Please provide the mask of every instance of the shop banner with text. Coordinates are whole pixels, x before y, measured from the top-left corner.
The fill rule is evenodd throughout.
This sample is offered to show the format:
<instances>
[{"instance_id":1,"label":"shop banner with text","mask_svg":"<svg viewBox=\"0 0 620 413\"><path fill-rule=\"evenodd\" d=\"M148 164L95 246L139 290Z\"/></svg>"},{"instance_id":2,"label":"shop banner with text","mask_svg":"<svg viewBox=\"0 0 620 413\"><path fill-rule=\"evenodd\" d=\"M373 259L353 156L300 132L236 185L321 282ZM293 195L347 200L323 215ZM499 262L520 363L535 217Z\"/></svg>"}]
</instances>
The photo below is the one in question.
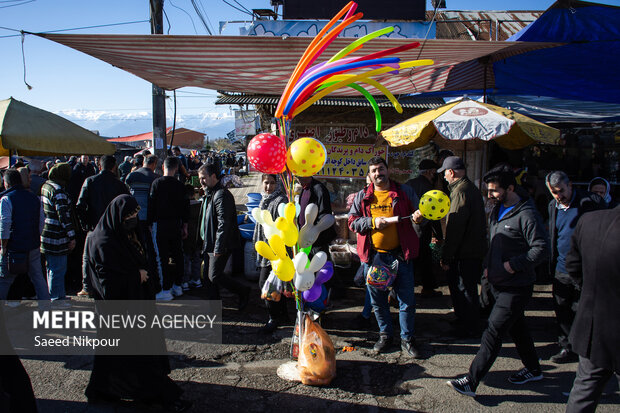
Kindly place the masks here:
<instances>
[{"instance_id":1,"label":"shop banner with text","mask_svg":"<svg viewBox=\"0 0 620 413\"><path fill-rule=\"evenodd\" d=\"M372 157L379 156L387 160L388 154L388 150L387 146L360 145L356 144L352 145L344 144L325 144L327 155L327 160L323 168L316 176L327 178L365 178L368 171L368 162Z\"/></svg>"}]
</instances>

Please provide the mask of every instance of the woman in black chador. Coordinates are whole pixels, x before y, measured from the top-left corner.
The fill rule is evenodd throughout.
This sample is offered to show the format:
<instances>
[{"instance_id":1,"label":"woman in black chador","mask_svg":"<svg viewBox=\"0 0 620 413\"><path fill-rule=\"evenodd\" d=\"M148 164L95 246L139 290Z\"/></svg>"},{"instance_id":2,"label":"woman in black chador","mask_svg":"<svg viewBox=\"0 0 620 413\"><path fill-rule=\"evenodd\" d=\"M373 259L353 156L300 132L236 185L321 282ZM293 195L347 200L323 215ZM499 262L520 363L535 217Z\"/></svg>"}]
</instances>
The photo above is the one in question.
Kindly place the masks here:
<instances>
[{"instance_id":1,"label":"woman in black chador","mask_svg":"<svg viewBox=\"0 0 620 413\"><path fill-rule=\"evenodd\" d=\"M84 255L84 270L92 284L95 300L155 300L155 294L159 288L157 278L147 274L158 274L149 263L155 259L147 259L145 240L140 239L137 216L139 208L136 200L128 195L120 195L110 203L94 230L87 238ZM141 355L137 356L119 355L95 355L93 369L89 383L85 393L90 402L99 400L112 401L127 399L163 405L169 411L179 412L187 410L191 404L179 398L183 392L168 376L170 369L168 357L164 355ZM164 349L163 334L136 335L137 340L159 340Z\"/></svg>"}]
</instances>

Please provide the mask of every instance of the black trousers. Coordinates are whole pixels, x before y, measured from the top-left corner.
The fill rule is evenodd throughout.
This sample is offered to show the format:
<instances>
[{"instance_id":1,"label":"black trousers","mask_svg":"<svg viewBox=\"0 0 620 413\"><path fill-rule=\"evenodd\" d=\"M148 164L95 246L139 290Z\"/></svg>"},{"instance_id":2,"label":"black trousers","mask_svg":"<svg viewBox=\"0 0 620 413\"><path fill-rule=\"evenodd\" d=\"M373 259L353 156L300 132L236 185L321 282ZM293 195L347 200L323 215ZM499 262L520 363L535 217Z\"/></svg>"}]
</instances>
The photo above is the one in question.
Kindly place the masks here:
<instances>
[{"instance_id":1,"label":"black trousers","mask_svg":"<svg viewBox=\"0 0 620 413\"><path fill-rule=\"evenodd\" d=\"M516 346L517 351L525 367L532 371L540 371L540 366L533 341L525 324L524 310L532 295L533 286L519 287L500 287L490 286L495 298L495 303L488 320L488 325L482 336L481 345L470 367L468 377L475 389L490 369L497 357L501 348L504 337L508 332Z\"/></svg>"},{"instance_id":2,"label":"black trousers","mask_svg":"<svg viewBox=\"0 0 620 413\"><path fill-rule=\"evenodd\" d=\"M553 287L554 307L558 332L558 343L561 348L571 350L571 347L568 338L576 313L580 296L580 289L574 283L567 274L557 273L553 281Z\"/></svg>"},{"instance_id":3,"label":"black trousers","mask_svg":"<svg viewBox=\"0 0 620 413\"><path fill-rule=\"evenodd\" d=\"M238 281L232 278L224 272L228 260L231 255L230 251L216 257L213 253L204 253L204 262L203 271L207 272L207 274L203 274L204 283L207 294L207 298L211 300L217 300L221 299L219 291L220 288L224 288L233 293L240 295L246 294L249 289Z\"/></svg>"},{"instance_id":4,"label":"black trousers","mask_svg":"<svg viewBox=\"0 0 620 413\"><path fill-rule=\"evenodd\" d=\"M162 290L169 290L173 284L181 286L184 273L184 267L183 244L180 221L157 221L153 226L156 237L157 248L161 262L163 279L162 286ZM173 270L169 264L170 257L175 262Z\"/></svg>"},{"instance_id":5,"label":"black trousers","mask_svg":"<svg viewBox=\"0 0 620 413\"><path fill-rule=\"evenodd\" d=\"M267 310L268 310L269 318L280 323L287 322L289 317L288 316L287 308L286 303L286 298L282 294L280 301L264 300ZM260 271L259 280L259 288L261 291L272 269L271 265L266 267L261 267Z\"/></svg>"},{"instance_id":6,"label":"black trousers","mask_svg":"<svg viewBox=\"0 0 620 413\"><path fill-rule=\"evenodd\" d=\"M475 331L478 325L480 306L478 294L478 282L480 281L482 273L482 263L481 259L461 259L452 261L447 275L449 288L456 316L458 318L460 327L470 331Z\"/></svg>"},{"instance_id":7,"label":"black trousers","mask_svg":"<svg viewBox=\"0 0 620 413\"><path fill-rule=\"evenodd\" d=\"M428 230L424 230L420 240L418 257L414 261L414 266L416 274L416 279L420 280L424 290L434 290L437 286L436 280L433 271L432 256L432 252L429 244L432 237L432 231Z\"/></svg>"},{"instance_id":8,"label":"black trousers","mask_svg":"<svg viewBox=\"0 0 620 413\"><path fill-rule=\"evenodd\" d=\"M612 370L598 367L593 364L589 359L580 356L577 373L568 401L566 411L568 413L591 413L595 412L597 406L606 383L611 378L614 373ZM620 385L620 376L616 374L616 378Z\"/></svg>"}]
</instances>

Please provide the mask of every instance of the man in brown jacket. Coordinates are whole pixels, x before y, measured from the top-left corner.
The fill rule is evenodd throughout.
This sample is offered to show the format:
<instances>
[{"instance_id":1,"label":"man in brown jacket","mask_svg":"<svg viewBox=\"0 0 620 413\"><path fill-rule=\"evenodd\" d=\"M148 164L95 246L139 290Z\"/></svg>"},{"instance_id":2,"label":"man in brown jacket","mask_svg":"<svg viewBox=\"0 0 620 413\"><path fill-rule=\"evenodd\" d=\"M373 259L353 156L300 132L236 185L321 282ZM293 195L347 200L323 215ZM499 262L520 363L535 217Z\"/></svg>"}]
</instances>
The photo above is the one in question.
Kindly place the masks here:
<instances>
[{"instance_id":1,"label":"man in brown jacket","mask_svg":"<svg viewBox=\"0 0 620 413\"><path fill-rule=\"evenodd\" d=\"M482 261L487 250L486 225L484 203L480 190L467 178L465 165L460 157L450 156L445 159L438 173L443 173L445 179L449 185L451 205L447 220L446 233L442 253L441 266L447 273L449 287L457 320L455 335L462 337L478 336L479 302L477 285L480 280L482 272Z\"/></svg>"}]
</instances>

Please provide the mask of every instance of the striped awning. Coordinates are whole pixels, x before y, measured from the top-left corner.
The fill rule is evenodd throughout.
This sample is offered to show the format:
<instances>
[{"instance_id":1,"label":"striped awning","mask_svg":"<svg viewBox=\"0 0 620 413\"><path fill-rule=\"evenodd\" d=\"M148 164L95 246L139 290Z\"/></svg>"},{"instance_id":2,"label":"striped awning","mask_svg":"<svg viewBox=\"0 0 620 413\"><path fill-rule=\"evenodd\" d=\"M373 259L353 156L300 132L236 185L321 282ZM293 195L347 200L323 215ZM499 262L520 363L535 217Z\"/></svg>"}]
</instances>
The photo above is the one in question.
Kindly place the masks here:
<instances>
[{"instance_id":1,"label":"striped awning","mask_svg":"<svg viewBox=\"0 0 620 413\"><path fill-rule=\"evenodd\" d=\"M311 40L307 37L210 36L58 34L40 33L40 36L83 52L111 64L168 90L189 86L225 91L267 95L280 95L300 57ZM423 46L397 55L403 60L433 59L436 64L404 71L396 76L389 74L375 78L387 87L394 95L428 92L492 88L494 84L491 62L531 50L560 45L555 43L476 41L434 39L423 42ZM377 38L366 44L363 49L354 54L360 56L409 43L412 39ZM336 38L322 56L331 56L350 43L352 39ZM358 93L345 87L333 93L339 96L353 96ZM370 94L381 95L380 91L369 86Z\"/></svg>"},{"instance_id":2,"label":"striped awning","mask_svg":"<svg viewBox=\"0 0 620 413\"><path fill-rule=\"evenodd\" d=\"M253 95L243 94L232 94L222 93L215 102L216 105L229 105L233 104L240 105L277 105L280 96ZM444 99L437 97L400 97L399 102L403 108L410 109L430 109L439 107L445 104ZM313 105L320 106L336 106L359 107L372 107L366 98L360 97L349 97L345 96L339 97L332 97L328 96L317 101ZM392 107L392 103L386 98L376 98L376 102L379 107Z\"/></svg>"}]
</instances>

